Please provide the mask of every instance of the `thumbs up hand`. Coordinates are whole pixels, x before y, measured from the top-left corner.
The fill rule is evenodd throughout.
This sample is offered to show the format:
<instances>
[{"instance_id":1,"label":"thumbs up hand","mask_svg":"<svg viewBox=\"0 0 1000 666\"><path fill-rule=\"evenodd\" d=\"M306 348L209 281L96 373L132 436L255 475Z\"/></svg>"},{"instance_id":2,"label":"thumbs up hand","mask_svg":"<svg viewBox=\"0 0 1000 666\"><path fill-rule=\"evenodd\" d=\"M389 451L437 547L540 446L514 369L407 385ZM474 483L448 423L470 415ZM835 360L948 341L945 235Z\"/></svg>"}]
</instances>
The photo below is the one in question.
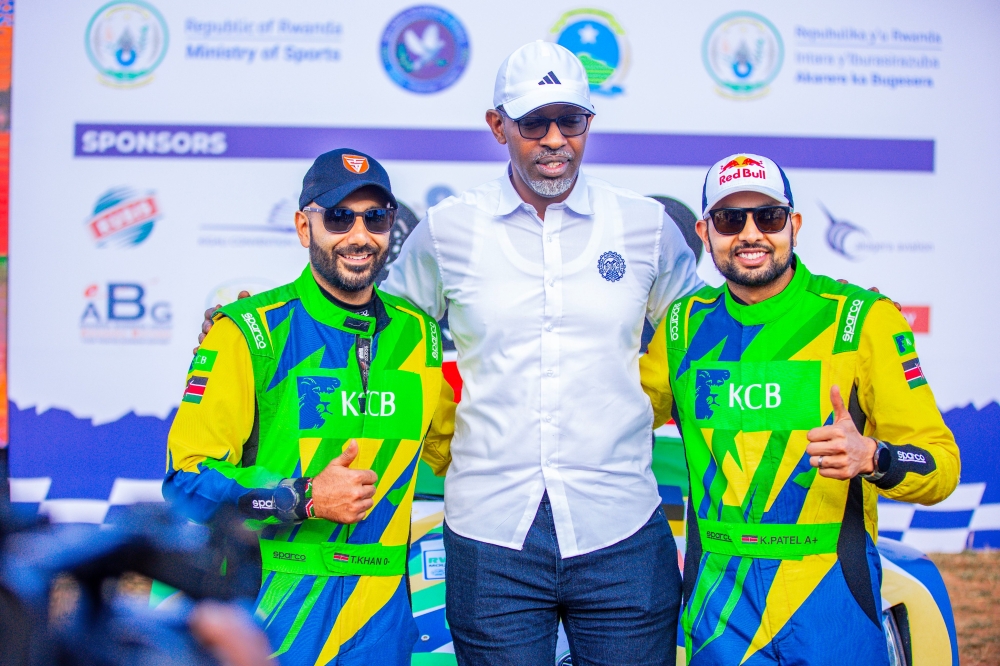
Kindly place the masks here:
<instances>
[{"instance_id":1,"label":"thumbs up hand","mask_svg":"<svg viewBox=\"0 0 1000 666\"><path fill-rule=\"evenodd\" d=\"M353 469L349 467L358 454L357 441L352 439L341 455L331 461L323 471L313 478L312 485L313 508L317 517L343 524L352 524L361 521L367 512L373 505L377 476L372 470Z\"/></svg>"},{"instance_id":2,"label":"thumbs up hand","mask_svg":"<svg viewBox=\"0 0 1000 666\"><path fill-rule=\"evenodd\" d=\"M818 468L820 476L837 479L850 479L860 474L867 474L874 471L873 458L877 445L874 439L863 436L857 429L845 405L838 385L831 386L830 397L834 412L834 423L830 425L811 429L806 435L810 443L806 449L811 465Z\"/></svg>"}]
</instances>

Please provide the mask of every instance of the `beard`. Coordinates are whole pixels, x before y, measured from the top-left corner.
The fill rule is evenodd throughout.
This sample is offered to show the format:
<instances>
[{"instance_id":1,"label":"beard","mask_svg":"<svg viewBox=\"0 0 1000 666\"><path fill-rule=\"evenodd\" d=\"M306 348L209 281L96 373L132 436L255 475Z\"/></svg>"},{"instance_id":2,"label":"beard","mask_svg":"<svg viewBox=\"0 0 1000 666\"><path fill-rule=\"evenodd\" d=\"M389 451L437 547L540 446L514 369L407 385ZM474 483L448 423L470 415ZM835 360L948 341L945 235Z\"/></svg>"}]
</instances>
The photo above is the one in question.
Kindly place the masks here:
<instances>
[{"instance_id":1,"label":"beard","mask_svg":"<svg viewBox=\"0 0 1000 666\"><path fill-rule=\"evenodd\" d=\"M772 248L763 245L742 243L731 248L727 257L721 259L717 256L715 250L711 246L713 260L718 270L727 280L744 287L761 287L772 283L785 273L792 264L794 256L791 247L785 252L777 255ZM748 270L740 266L736 260L736 252L750 249L764 251L771 257L771 261L756 269Z\"/></svg>"},{"instance_id":2,"label":"beard","mask_svg":"<svg viewBox=\"0 0 1000 666\"><path fill-rule=\"evenodd\" d=\"M347 292L359 292L371 286L388 260L388 247L380 251L377 246L370 244L336 247L326 250L315 243L314 235L310 233L309 255L312 266L332 287ZM365 266L358 267L350 266L342 267L337 260L338 255L360 254L371 253L374 258Z\"/></svg>"},{"instance_id":3,"label":"beard","mask_svg":"<svg viewBox=\"0 0 1000 666\"><path fill-rule=\"evenodd\" d=\"M576 179L578 168L571 153L563 150L555 150L543 149L543 152L534 158L533 163L537 164L544 157L561 157L567 160L568 167L565 174L557 178L551 178L539 175L529 175L529 169L519 164L514 164L522 180L538 195L545 198L554 198L560 196L571 189Z\"/></svg>"}]
</instances>

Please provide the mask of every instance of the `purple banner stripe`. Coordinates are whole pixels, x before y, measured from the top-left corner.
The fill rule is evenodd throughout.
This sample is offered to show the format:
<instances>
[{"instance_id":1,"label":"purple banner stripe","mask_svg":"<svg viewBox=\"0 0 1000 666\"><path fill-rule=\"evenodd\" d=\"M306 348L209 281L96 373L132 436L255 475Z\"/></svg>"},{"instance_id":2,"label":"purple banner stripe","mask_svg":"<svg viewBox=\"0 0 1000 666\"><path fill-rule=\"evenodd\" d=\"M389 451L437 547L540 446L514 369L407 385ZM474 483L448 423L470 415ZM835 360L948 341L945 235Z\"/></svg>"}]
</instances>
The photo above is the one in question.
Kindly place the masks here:
<instances>
[{"instance_id":1,"label":"purple banner stripe","mask_svg":"<svg viewBox=\"0 0 1000 666\"><path fill-rule=\"evenodd\" d=\"M488 132L479 130L161 125L80 124L75 127L75 155L79 157L137 157L310 159L327 150L347 146L386 160L456 161L460 162L507 161L507 152ZM670 166L708 166L727 155L740 151L766 155L787 168L805 168L934 172L934 140L617 133L593 133L589 139L585 161L595 164Z\"/></svg>"}]
</instances>

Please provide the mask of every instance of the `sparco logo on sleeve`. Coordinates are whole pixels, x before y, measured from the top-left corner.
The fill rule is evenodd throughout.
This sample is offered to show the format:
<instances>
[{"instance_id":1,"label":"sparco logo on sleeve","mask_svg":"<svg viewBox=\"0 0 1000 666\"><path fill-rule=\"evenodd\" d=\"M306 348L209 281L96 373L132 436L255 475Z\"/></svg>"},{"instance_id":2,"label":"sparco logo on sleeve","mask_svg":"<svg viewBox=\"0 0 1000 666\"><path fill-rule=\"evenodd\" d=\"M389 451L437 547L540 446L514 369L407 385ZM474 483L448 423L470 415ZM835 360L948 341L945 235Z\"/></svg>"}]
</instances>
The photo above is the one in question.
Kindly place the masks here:
<instances>
[{"instance_id":1,"label":"sparco logo on sleeve","mask_svg":"<svg viewBox=\"0 0 1000 666\"><path fill-rule=\"evenodd\" d=\"M852 342L855 332L857 318L863 304L863 300L857 299L851 303L846 319L845 326L843 330L842 338L843 342Z\"/></svg>"},{"instance_id":2,"label":"sparco logo on sleeve","mask_svg":"<svg viewBox=\"0 0 1000 666\"><path fill-rule=\"evenodd\" d=\"M275 509L274 499L264 500L258 500L256 499L252 501L252 508L262 510L271 510Z\"/></svg>"},{"instance_id":3,"label":"sparco logo on sleeve","mask_svg":"<svg viewBox=\"0 0 1000 666\"><path fill-rule=\"evenodd\" d=\"M904 451L898 451L897 454L898 460L902 462L911 462L923 464L927 463L926 457L924 455L916 453Z\"/></svg>"},{"instance_id":4,"label":"sparco logo on sleeve","mask_svg":"<svg viewBox=\"0 0 1000 666\"><path fill-rule=\"evenodd\" d=\"M671 341L677 341L679 337L679 315L682 303L678 301L671 309L669 320L669 332Z\"/></svg>"},{"instance_id":5,"label":"sparco logo on sleeve","mask_svg":"<svg viewBox=\"0 0 1000 666\"><path fill-rule=\"evenodd\" d=\"M244 313L242 317L247 324L253 336L256 345L258 349L264 349L267 347L267 343L255 317L250 313Z\"/></svg>"}]
</instances>

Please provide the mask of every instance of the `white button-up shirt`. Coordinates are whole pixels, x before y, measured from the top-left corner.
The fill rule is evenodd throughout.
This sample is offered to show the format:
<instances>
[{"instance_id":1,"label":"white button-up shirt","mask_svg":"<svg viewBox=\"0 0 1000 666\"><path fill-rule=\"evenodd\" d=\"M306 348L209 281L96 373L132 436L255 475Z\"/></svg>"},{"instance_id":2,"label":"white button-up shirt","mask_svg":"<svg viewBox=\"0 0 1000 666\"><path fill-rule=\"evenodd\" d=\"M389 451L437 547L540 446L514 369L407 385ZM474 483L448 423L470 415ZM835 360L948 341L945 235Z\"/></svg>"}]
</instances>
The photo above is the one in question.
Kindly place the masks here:
<instances>
[{"instance_id":1,"label":"white button-up shirt","mask_svg":"<svg viewBox=\"0 0 1000 666\"><path fill-rule=\"evenodd\" d=\"M657 325L671 301L700 287L695 257L659 202L580 174L568 199L548 206L543 220L516 194L508 175L437 204L410 234L381 289L408 299L437 319L447 311L464 387L451 448L452 462L445 481L445 516L448 526L460 536L520 550L546 490L551 504L562 558L588 553L623 540L642 528L660 502L651 466L652 408L640 385L638 362L644 317Z\"/></svg>"}]
</instances>

